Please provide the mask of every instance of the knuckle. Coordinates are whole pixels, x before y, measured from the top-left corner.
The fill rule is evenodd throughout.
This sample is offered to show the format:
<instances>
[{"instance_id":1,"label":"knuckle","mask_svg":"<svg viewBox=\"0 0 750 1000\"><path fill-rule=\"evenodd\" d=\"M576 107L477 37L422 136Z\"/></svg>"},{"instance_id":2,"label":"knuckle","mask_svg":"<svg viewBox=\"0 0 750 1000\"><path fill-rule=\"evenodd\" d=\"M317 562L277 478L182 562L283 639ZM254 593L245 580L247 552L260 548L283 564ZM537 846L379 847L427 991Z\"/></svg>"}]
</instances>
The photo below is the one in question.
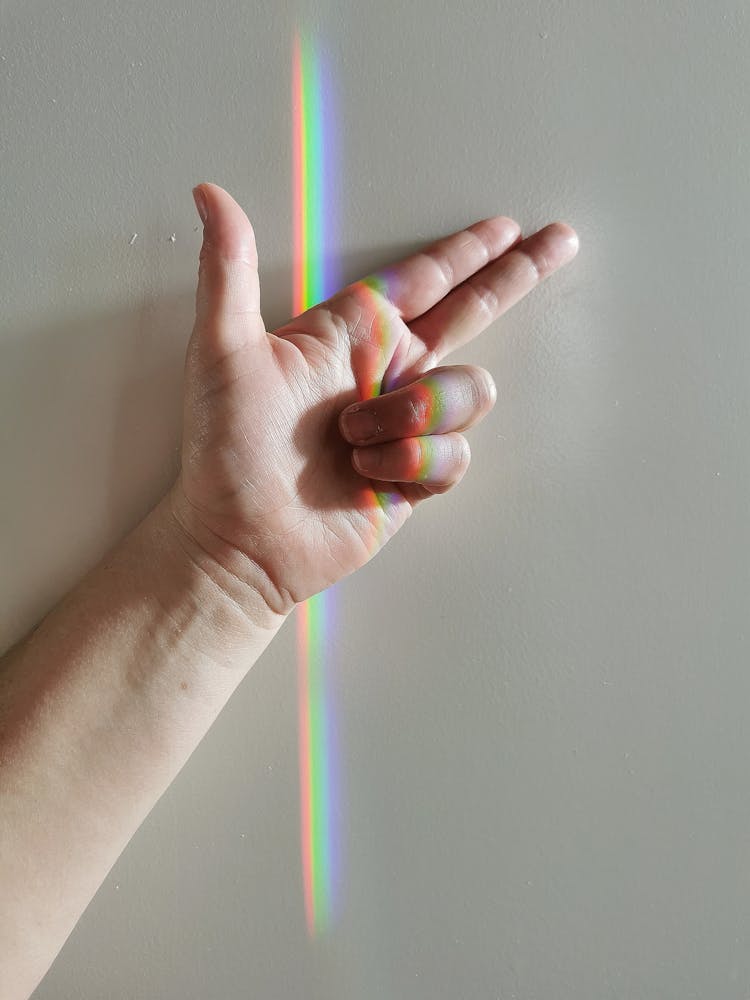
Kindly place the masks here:
<instances>
[{"instance_id":1,"label":"knuckle","mask_svg":"<svg viewBox=\"0 0 750 1000\"><path fill-rule=\"evenodd\" d=\"M479 267L489 262L492 256L492 248L488 241L474 229L470 227L465 230L465 236L463 244L464 247L473 246L479 251L478 256L482 258Z\"/></svg>"},{"instance_id":2,"label":"knuckle","mask_svg":"<svg viewBox=\"0 0 750 1000\"><path fill-rule=\"evenodd\" d=\"M544 266L545 268L543 255L537 251L532 252L522 249L518 249L519 259L524 261L531 280L531 284L537 284L542 281L545 273Z\"/></svg>"},{"instance_id":3,"label":"knuckle","mask_svg":"<svg viewBox=\"0 0 750 1000\"><path fill-rule=\"evenodd\" d=\"M417 394L412 391L408 394L406 406L406 419L407 427L411 430L418 430L425 426L427 418L428 401L423 395Z\"/></svg>"},{"instance_id":4,"label":"knuckle","mask_svg":"<svg viewBox=\"0 0 750 1000\"><path fill-rule=\"evenodd\" d=\"M489 372L479 367L467 366L466 381L467 400L473 411L488 412L494 405L497 398L497 392L495 383Z\"/></svg>"},{"instance_id":5,"label":"knuckle","mask_svg":"<svg viewBox=\"0 0 750 1000\"><path fill-rule=\"evenodd\" d=\"M498 294L485 280L476 277L467 282L467 286L468 293L473 300L476 307L490 320L494 319L500 312L500 302Z\"/></svg>"},{"instance_id":6,"label":"knuckle","mask_svg":"<svg viewBox=\"0 0 750 1000\"><path fill-rule=\"evenodd\" d=\"M455 270L449 257L443 248L438 244L427 254L437 267L438 271L446 289L453 288L455 277Z\"/></svg>"}]
</instances>

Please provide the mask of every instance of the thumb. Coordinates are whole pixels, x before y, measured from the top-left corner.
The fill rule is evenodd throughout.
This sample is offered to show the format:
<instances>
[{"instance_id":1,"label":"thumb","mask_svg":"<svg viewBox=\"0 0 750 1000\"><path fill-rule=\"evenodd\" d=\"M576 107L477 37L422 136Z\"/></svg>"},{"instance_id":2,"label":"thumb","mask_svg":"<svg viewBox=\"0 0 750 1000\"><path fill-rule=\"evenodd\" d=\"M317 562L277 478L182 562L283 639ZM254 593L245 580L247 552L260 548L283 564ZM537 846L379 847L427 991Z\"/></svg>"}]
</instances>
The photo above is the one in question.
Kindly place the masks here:
<instances>
[{"instance_id":1,"label":"thumb","mask_svg":"<svg viewBox=\"0 0 750 1000\"><path fill-rule=\"evenodd\" d=\"M196 330L202 338L211 338L214 347L223 352L242 346L265 335L265 329L260 313L260 300L257 251L254 230L245 212L227 191L213 183L201 183L193 189L194 202L204 225L202 248L200 252L198 283L196 295Z\"/></svg>"}]
</instances>

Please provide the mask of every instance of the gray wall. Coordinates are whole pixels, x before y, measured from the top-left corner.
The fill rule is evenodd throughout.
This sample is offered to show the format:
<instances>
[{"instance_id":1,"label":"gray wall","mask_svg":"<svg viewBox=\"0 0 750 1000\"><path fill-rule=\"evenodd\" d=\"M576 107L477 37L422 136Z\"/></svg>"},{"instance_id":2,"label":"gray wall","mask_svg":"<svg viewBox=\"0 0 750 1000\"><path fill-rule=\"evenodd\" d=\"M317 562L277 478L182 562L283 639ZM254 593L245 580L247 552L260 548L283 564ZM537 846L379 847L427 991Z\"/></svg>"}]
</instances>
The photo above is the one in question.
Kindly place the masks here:
<instances>
[{"instance_id":1,"label":"gray wall","mask_svg":"<svg viewBox=\"0 0 750 1000\"><path fill-rule=\"evenodd\" d=\"M311 940L305 925L300 866L295 622L290 619L119 860L36 994L39 1000L307 998L311 1000L746 998L750 992L748 504L748 21L741 4L722 2L408 2L300 3L2 0L0 43L2 186L0 393L2 560L0 624L5 645L18 637L161 496L176 474L183 352L190 332L200 236L190 188L203 179L220 183L244 205L257 231L266 322L281 323L291 311L291 41L296 25L312 33L333 64L339 153L338 245L345 281L477 218L500 213L517 217L525 233L557 218L573 224L582 240L578 258L451 360L481 364L495 374L499 403L469 435L473 467L454 493L425 503L395 542L336 590L336 620L326 646L338 720L341 785L337 804L342 872L339 917L328 933Z\"/></svg>"}]
</instances>

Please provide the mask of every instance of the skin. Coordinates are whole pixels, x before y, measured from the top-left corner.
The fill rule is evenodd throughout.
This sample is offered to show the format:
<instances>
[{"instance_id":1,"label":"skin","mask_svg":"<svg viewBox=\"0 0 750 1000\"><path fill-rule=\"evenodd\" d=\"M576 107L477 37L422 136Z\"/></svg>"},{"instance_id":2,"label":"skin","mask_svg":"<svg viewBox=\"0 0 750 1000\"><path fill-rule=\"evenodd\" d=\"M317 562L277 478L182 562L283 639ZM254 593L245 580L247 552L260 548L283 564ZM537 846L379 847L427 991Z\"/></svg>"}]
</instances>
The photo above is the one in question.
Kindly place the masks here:
<instances>
[{"instance_id":1,"label":"skin","mask_svg":"<svg viewBox=\"0 0 750 1000\"><path fill-rule=\"evenodd\" d=\"M455 487L469 468L470 448L462 432L481 421L495 404L496 390L490 372L472 365L441 365L444 359L480 333L578 251L578 238L572 227L557 221L522 240L519 224L504 215L476 222L381 272L353 284L273 332L267 332L261 316L255 236L245 212L224 189L204 183L193 190L199 212L207 212L200 264L195 327L187 350L182 471L173 491L175 515L189 548L204 566L214 565L251 586L259 586L269 607L281 614L359 568L400 529L421 500ZM361 437L349 417L369 415L375 432ZM431 427L424 399L436 400L442 419Z\"/></svg>"},{"instance_id":2,"label":"skin","mask_svg":"<svg viewBox=\"0 0 750 1000\"><path fill-rule=\"evenodd\" d=\"M521 241L518 224L502 216L485 220L343 290L270 334L260 318L256 244L248 217L226 190L203 183L193 192L207 209L196 299L196 318L186 355L181 474L163 498L0 662L0 964L3 1000L25 1000L36 987L125 846L204 736L246 673L271 641L295 605L361 567L394 535L422 500L452 488L467 471L470 454L463 432L485 417L496 399L490 374L475 366L440 364L452 351L472 339L577 251L577 239L570 227L556 222ZM370 425L358 432L351 416Z\"/></svg>"}]
</instances>

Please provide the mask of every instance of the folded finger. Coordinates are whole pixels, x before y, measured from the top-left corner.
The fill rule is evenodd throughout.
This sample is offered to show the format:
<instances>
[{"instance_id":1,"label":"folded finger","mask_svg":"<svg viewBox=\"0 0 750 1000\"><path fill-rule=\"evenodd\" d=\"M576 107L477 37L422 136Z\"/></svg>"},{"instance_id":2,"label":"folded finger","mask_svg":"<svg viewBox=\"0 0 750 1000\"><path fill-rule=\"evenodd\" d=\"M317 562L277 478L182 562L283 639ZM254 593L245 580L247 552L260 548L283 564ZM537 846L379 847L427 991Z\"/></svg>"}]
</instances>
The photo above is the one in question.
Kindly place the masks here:
<instances>
[{"instance_id":1,"label":"folded finger","mask_svg":"<svg viewBox=\"0 0 750 1000\"><path fill-rule=\"evenodd\" d=\"M496 388L490 373L480 367L469 365L453 365L433 369L421 378L393 391L356 403L341 412L339 426L343 437L353 445L383 443L401 438L413 438L425 435L464 430L479 422L492 408L496 400Z\"/></svg>"},{"instance_id":2,"label":"folded finger","mask_svg":"<svg viewBox=\"0 0 750 1000\"><path fill-rule=\"evenodd\" d=\"M458 483L468 469L471 456L468 442L460 433L451 433L410 438L354 449L352 459L355 470L367 478L389 482L418 483L428 488L433 493L445 492Z\"/></svg>"}]
</instances>

